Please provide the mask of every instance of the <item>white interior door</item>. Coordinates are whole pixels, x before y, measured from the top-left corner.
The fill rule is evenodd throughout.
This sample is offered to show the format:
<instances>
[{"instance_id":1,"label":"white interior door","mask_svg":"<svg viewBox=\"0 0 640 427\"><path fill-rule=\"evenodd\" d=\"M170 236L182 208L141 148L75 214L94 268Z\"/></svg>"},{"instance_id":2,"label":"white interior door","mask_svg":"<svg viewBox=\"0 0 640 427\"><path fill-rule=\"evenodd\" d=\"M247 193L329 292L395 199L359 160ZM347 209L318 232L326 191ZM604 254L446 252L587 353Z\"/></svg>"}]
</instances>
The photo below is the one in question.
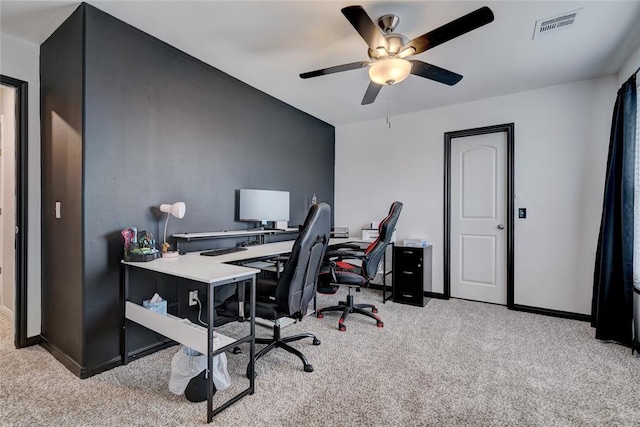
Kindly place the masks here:
<instances>
[{"instance_id":1,"label":"white interior door","mask_svg":"<svg viewBox=\"0 0 640 427\"><path fill-rule=\"evenodd\" d=\"M4 257L3 253L4 241L3 231L4 229L4 223L2 214L4 206L4 199L3 188L4 184L3 177L4 172L3 165L4 138L3 127L4 115L0 113L0 307L3 307L4 273L4 267L3 269Z\"/></svg>"},{"instance_id":2,"label":"white interior door","mask_svg":"<svg viewBox=\"0 0 640 427\"><path fill-rule=\"evenodd\" d=\"M1 269L0 280L0 309L11 316L13 316L15 308L15 235L16 222L15 217L16 195L15 175L16 173L15 164L16 113L16 88L0 85L0 115L2 115L2 121L0 129L0 146L1 150L0 157L0 203L1 207L0 224L0 265Z\"/></svg>"},{"instance_id":3,"label":"white interior door","mask_svg":"<svg viewBox=\"0 0 640 427\"><path fill-rule=\"evenodd\" d=\"M506 175L507 135L504 131L481 135L453 138L451 144L451 182L450 261L450 274L451 296L460 298L506 305L506 223Z\"/></svg>"}]
</instances>

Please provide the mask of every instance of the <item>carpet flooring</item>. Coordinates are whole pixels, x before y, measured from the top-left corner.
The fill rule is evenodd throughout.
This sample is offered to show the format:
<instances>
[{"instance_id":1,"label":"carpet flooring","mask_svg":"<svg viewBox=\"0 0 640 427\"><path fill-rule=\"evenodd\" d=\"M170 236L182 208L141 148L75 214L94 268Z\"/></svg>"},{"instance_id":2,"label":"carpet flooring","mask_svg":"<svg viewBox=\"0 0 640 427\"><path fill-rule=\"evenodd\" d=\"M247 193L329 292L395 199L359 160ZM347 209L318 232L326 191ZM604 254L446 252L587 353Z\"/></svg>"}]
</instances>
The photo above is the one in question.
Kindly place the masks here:
<instances>
[{"instance_id":1,"label":"carpet flooring","mask_svg":"<svg viewBox=\"0 0 640 427\"><path fill-rule=\"evenodd\" d=\"M323 344L314 347L308 339L293 344L307 356L315 369L311 374L303 371L299 359L279 349L268 353L257 365L256 391L216 416L211 426L542 426L640 426L640 360L625 347L596 340L589 323L511 311L501 306L458 300L431 300L424 308L392 303L381 304L380 291L364 290L355 296L358 302L376 302L385 328L377 328L373 320L359 315L348 316L346 333L337 331L338 313L327 313L323 319L309 317L282 330L285 336L304 331L315 332ZM73 375L39 345L19 350L14 349L12 323L0 314L0 425L21 426L47 425L64 426L193 426L206 424L206 403L193 403L168 391L171 358L179 347L172 347L82 381ZM227 354L233 388L215 395L217 399L228 398L232 392L247 386L243 377L248 350L240 355ZM319 307L335 303L336 296L320 296ZM241 325L229 324L220 332L237 333ZM258 336L268 336L271 331L258 325Z\"/></svg>"}]
</instances>

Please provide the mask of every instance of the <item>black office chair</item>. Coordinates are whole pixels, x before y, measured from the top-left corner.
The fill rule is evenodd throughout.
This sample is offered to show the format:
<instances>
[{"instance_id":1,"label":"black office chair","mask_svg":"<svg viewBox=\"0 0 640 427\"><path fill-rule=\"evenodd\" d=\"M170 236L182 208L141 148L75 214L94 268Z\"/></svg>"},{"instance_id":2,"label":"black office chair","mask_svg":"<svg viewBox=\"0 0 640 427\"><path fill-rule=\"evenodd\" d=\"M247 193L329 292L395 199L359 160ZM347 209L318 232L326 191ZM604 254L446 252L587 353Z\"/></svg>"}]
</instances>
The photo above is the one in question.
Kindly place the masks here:
<instances>
[{"instance_id":1,"label":"black office chair","mask_svg":"<svg viewBox=\"0 0 640 427\"><path fill-rule=\"evenodd\" d=\"M345 320L350 313L358 313L375 319L378 327L382 327L385 325L376 314L378 310L373 304L355 304L351 291L353 287L357 290L366 285L376 276L379 265L390 242L403 206L401 202L396 201L391 206L388 216L381 221L378 229L380 235L363 252L357 245L347 244L330 247L325 256L325 262L319 276L318 293L335 294L340 286L347 286L349 290L346 301L340 301L338 305L316 310L316 315L319 319L324 317L323 313L330 311L343 311L338 323L339 331L346 331ZM361 267L347 262L349 260L361 260Z\"/></svg>"},{"instance_id":2,"label":"black office chair","mask_svg":"<svg viewBox=\"0 0 640 427\"><path fill-rule=\"evenodd\" d=\"M268 344L255 354L255 362L274 348L281 348L299 357L303 363L305 372L312 372L313 368L302 352L292 347L288 343L306 338L313 338L313 345L321 344L316 336L310 333L304 333L287 337L282 337L278 320L287 317L302 320L306 314L309 303L315 297L318 275L330 237L331 221L331 210L329 205L325 203L320 203L312 206L294 244L290 255L284 266L283 270L277 280L258 280L257 287L256 316L265 319L274 321L273 338L256 338L256 344ZM218 315L233 317L238 315L238 302L226 301L221 309L216 310ZM249 305L245 304L245 312L249 313Z\"/></svg>"}]
</instances>

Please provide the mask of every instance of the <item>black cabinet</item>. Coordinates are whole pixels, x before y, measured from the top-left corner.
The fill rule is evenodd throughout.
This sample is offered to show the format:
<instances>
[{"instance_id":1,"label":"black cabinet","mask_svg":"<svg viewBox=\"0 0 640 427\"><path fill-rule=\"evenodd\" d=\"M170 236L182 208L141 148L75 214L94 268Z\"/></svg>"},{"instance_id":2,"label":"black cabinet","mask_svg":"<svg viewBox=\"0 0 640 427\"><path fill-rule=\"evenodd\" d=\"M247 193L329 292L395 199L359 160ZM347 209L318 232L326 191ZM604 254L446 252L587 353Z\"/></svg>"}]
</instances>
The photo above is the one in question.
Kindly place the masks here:
<instances>
[{"instance_id":1,"label":"black cabinet","mask_svg":"<svg viewBox=\"0 0 640 427\"><path fill-rule=\"evenodd\" d=\"M431 292L432 280L432 246L422 247L394 246L393 251L392 286L392 297L394 302L423 306L427 303L427 299L424 295L424 292Z\"/></svg>"}]
</instances>

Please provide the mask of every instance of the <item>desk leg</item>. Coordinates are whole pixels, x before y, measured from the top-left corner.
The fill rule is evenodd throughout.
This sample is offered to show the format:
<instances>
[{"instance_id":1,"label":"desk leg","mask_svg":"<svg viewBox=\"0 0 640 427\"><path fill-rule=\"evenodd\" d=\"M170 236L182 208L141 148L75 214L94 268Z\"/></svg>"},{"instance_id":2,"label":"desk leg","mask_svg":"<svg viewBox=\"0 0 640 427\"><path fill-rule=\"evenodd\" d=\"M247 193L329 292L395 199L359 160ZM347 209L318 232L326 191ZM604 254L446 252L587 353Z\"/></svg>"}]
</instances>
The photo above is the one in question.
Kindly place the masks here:
<instances>
[{"instance_id":1,"label":"desk leg","mask_svg":"<svg viewBox=\"0 0 640 427\"><path fill-rule=\"evenodd\" d=\"M255 376L253 375L255 371L255 318L256 292L256 276L254 275L252 279L251 285L250 296L250 337L251 335L250 344L250 351L249 372L251 372L250 379L250 394L254 394L255 380Z\"/></svg>"},{"instance_id":2,"label":"desk leg","mask_svg":"<svg viewBox=\"0 0 640 427\"><path fill-rule=\"evenodd\" d=\"M122 308L122 321L120 339L121 359L121 363L124 365L128 364L128 352L127 339L126 326L127 322L126 315L126 301L128 300L129 284L129 267L130 266L126 265L121 268L122 298L121 304Z\"/></svg>"},{"instance_id":3,"label":"desk leg","mask_svg":"<svg viewBox=\"0 0 640 427\"><path fill-rule=\"evenodd\" d=\"M208 337L207 372L205 376L207 383L207 423L211 423L213 418L213 396L214 394L212 377L214 345L214 322L215 318L214 295L214 285L209 283L208 296Z\"/></svg>"},{"instance_id":4,"label":"desk leg","mask_svg":"<svg viewBox=\"0 0 640 427\"><path fill-rule=\"evenodd\" d=\"M250 384L248 389L236 396L219 407L214 412L213 407L213 382L211 379L211 374L213 367L213 361L212 359L214 351L213 334L213 327L215 319L214 300L214 285L210 283L208 295L208 308L209 312L208 319L208 347L207 351L208 355L207 368L208 373L207 378L207 423L211 423L214 415L218 413L237 401L247 394L254 394L255 386L255 381L252 374L249 379ZM255 315L256 293L256 278L254 274L251 280L250 301L250 354L249 367L251 373L254 369L255 351ZM243 342L246 342L246 338L243 338Z\"/></svg>"},{"instance_id":5,"label":"desk leg","mask_svg":"<svg viewBox=\"0 0 640 427\"><path fill-rule=\"evenodd\" d=\"M384 267L383 268L383 278L382 282L383 290L383 303L387 303L385 302L393 297L393 292L391 291L389 296L388 297L386 296L387 288L387 276L393 272L391 271L387 271L387 264L386 260L387 256L387 251L389 246L387 246L384 253L383 258ZM392 270L393 268L393 248L392 250Z\"/></svg>"},{"instance_id":6,"label":"desk leg","mask_svg":"<svg viewBox=\"0 0 640 427\"><path fill-rule=\"evenodd\" d=\"M388 246L384 248L383 261L383 271L382 275L383 297L383 304L385 304L387 300L386 295L386 291L387 285L386 287L387 264L386 260L387 256L387 250Z\"/></svg>"}]
</instances>

